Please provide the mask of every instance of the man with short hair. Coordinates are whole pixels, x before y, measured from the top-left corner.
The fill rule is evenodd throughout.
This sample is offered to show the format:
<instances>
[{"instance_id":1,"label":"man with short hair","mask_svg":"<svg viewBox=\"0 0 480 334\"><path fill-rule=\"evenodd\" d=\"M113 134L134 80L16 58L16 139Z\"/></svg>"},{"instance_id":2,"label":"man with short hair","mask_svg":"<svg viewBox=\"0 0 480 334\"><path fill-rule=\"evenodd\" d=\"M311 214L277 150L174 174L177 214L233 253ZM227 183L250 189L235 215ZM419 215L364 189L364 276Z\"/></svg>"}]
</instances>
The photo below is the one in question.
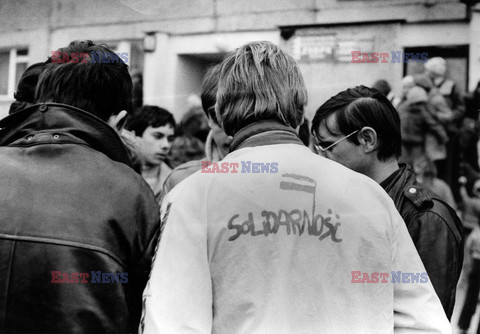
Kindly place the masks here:
<instances>
[{"instance_id":1,"label":"man with short hair","mask_svg":"<svg viewBox=\"0 0 480 334\"><path fill-rule=\"evenodd\" d=\"M176 124L173 115L165 109L157 106L144 106L126 125L126 129L133 132L139 145L141 165L141 174L152 189L158 202L161 199L164 182L173 170L164 162L171 148L174 137Z\"/></svg>"},{"instance_id":2,"label":"man with short hair","mask_svg":"<svg viewBox=\"0 0 480 334\"><path fill-rule=\"evenodd\" d=\"M124 115L131 107L132 84L127 65L122 62L96 63L86 57L86 62L46 63L39 75L34 104L27 108L16 112L0 121L0 276L0 333L134 333L138 327L141 309L141 294L148 278L151 260L159 233L159 221L158 206L148 185L131 167L129 155L116 130L107 123L110 119L120 127L120 118L113 115ZM108 57L114 56L107 47L87 41L76 41L61 50L64 54L99 52Z\"/></svg>"},{"instance_id":3,"label":"man with short hair","mask_svg":"<svg viewBox=\"0 0 480 334\"><path fill-rule=\"evenodd\" d=\"M341 92L330 99L317 109L312 125L312 133L317 141L318 153L351 169L369 177L381 185L393 200L397 209L404 220L437 294L449 319L452 315L455 299L455 292L463 261L463 226L453 209L416 181L415 175L410 167L397 164L401 153L400 117L394 107L379 91L362 86L358 86Z\"/></svg>"},{"instance_id":4,"label":"man with short hair","mask_svg":"<svg viewBox=\"0 0 480 334\"><path fill-rule=\"evenodd\" d=\"M412 274L418 278L425 270L402 220L390 199L375 182L344 167L315 155L301 142L295 130L302 123L307 94L301 73L292 57L270 42L251 42L230 53L221 63L216 104L216 116L226 133L234 137L228 155L221 162L221 168L210 168L196 173L176 186L162 201L162 235L144 296L145 311L141 329L146 333L383 333L416 331L426 333L448 333L450 325L430 282L393 283L378 281L379 272L386 278L392 271Z\"/></svg>"}]
</instances>

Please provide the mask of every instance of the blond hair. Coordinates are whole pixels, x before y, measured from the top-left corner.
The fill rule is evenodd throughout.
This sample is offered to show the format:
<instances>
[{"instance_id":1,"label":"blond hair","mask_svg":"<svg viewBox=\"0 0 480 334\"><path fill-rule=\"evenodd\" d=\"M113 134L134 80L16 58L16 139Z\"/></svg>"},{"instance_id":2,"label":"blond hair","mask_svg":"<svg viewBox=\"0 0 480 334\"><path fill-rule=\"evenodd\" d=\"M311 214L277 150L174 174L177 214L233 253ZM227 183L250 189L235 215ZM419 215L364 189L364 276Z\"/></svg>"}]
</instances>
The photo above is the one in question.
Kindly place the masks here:
<instances>
[{"instance_id":1,"label":"blond hair","mask_svg":"<svg viewBox=\"0 0 480 334\"><path fill-rule=\"evenodd\" d=\"M263 41L248 43L227 55L221 65L217 95L216 114L220 124L228 135L233 135L239 130L249 124L262 120L276 120L288 126L295 128L303 121L304 108L307 103L307 93L301 73L293 58L272 43Z\"/></svg>"}]
</instances>

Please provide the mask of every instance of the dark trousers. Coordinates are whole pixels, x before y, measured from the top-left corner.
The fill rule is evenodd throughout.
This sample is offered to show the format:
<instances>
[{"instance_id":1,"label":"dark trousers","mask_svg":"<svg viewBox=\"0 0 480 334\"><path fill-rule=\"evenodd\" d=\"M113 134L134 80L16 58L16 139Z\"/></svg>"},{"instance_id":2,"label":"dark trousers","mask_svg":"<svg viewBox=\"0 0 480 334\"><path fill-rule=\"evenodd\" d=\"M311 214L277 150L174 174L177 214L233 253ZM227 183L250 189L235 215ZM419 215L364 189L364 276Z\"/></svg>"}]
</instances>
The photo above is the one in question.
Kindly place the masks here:
<instances>
[{"instance_id":1,"label":"dark trousers","mask_svg":"<svg viewBox=\"0 0 480 334\"><path fill-rule=\"evenodd\" d=\"M480 260L473 259L470 273L468 277L468 285L465 302L459 319L458 325L460 329L467 330L469 329L471 319L475 313L476 308L478 300L480 289ZM477 329L477 334L480 334L480 324Z\"/></svg>"}]
</instances>

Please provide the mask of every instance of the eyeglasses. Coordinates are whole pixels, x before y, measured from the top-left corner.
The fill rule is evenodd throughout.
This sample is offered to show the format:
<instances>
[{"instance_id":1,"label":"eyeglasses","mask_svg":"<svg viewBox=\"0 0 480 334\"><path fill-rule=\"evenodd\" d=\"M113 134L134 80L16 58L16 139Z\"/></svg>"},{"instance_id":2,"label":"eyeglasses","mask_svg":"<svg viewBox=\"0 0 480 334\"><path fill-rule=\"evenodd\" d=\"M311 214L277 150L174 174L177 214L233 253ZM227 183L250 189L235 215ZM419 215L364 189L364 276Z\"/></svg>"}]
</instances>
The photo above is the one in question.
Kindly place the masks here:
<instances>
[{"instance_id":1,"label":"eyeglasses","mask_svg":"<svg viewBox=\"0 0 480 334\"><path fill-rule=\"evenodd\" d=\"M332 148L333 147L343 140L348 138L358 132L360 130L355 130L355 131L340 139L336 141L324 148L320 145L314 145L318 153L324 153L327 151L331 150Z\"/></svg>"}]
</instances>

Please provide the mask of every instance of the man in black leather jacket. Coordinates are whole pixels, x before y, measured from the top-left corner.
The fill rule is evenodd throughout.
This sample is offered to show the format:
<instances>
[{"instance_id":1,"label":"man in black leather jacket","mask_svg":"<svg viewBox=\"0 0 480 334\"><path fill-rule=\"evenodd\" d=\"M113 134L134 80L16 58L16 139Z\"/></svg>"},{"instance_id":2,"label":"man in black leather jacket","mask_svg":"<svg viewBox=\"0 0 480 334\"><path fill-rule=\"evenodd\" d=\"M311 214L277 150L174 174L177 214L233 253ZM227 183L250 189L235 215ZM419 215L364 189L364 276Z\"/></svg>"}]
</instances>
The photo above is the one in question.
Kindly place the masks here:
<instances>
[{"instance_id":1,"label":"man in black leather jacket","mask_svg":"<svg viewBox=\"0 0 480 334\"><path fill-rule=\"evenodd\" d=\"M363 86L359 86L339 93L319 107L312 122L312 134L316 137L318 153L330 159L340 163L377 181L391 197L405 222L431 281L449 319L453 312L456 288L463 261L463 225L453 209L416 181L415 175L410 167L398 163L401 153L401 144L400 121L398 113L388 100L378 91Z\"/></svg>"},{"instance_id":2,"label":"man in black leather jacket","mask_svg":"<svg viewBox=\"0 0 480 334\"><path fill-rule=\"evenodd\" d=\"M132 84L127 65L117 60L108 48L87 42L71 42L68 48L61 49L64 54L101 52L109 62L97 63L88 58L86 62L45 63L36 88L35 104L25 109L16 111L0 122L0 333L136 333L141 313L141 296L148 277L151 261L159 234L159 210L150 188L132 168L128 153L117 132L107 122L113 115L130 108Z\"/></svg>"}]
</instances>

